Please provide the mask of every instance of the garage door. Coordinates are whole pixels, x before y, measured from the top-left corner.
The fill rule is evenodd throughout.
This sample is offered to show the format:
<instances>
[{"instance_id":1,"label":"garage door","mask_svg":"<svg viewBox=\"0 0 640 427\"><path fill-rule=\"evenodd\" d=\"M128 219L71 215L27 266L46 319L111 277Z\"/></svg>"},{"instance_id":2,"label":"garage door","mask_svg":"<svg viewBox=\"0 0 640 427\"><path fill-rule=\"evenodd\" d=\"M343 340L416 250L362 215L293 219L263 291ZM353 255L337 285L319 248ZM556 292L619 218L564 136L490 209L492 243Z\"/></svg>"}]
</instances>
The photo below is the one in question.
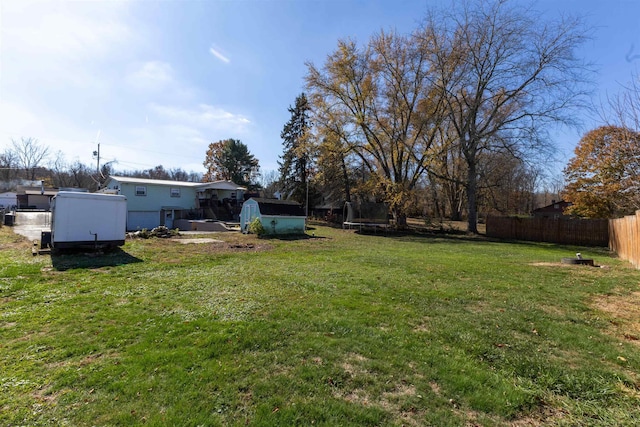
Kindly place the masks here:
<instances>
[{"instance_id":1,"label":"garage door","mask_svg":"<svg viewBox=\"0 0 640 427\"><path fill-rule=\"evenodd\" d=\"M160 211L128 211L127 230L132 231L145 229L150 230L160 225Z\"/></svg>"}]
</instances>

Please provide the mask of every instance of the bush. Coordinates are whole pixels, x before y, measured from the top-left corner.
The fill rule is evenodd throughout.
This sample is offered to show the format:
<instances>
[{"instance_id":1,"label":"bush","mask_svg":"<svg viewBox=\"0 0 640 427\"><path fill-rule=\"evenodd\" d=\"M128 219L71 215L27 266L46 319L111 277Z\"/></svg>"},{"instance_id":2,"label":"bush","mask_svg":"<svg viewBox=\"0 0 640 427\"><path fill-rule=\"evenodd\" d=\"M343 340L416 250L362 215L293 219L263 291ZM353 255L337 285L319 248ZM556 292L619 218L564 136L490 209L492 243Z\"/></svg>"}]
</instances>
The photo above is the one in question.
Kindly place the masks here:
<instances>
[{"instance_id":1,"label":"bush","mask_svg":"<svg viewBox=\"0 0 640 427\"><path fill-rule=\"evenodd\" d=\"M160 238L167 238L177 236L179 235L179 229L170 229L165 226L159 226L149 230L144 228L131 234L130 233L130 237L136 237L140 238L147 239L155 237Z\"/></svg>"},{"instance_id":2,"label":"bush","mask_svg":"<svg viewBox=\"0 0 640 427\"><path fill-rule=\"evenodd\" d=\"M249 233L255 234L259 236L265 235L266 231L261 222L259 218L256 218L250 223L249 228Z\"/></svg>"}]
</instances>

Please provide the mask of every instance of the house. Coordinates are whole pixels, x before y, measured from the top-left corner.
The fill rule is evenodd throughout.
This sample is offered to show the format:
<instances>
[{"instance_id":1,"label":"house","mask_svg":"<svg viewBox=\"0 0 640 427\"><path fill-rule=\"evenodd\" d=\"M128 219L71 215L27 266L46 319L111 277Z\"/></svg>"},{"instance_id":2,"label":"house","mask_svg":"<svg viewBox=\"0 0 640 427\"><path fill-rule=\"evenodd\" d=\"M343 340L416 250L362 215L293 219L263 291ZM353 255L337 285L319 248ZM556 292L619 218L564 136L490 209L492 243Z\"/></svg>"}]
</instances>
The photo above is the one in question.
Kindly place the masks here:
<instances>
[{"instance_id":1,"label":"house","mask_svg":"<svg viewBox=\"0 0 640 427\"><path fill-rule=\"evenodd\" d=\"M121 194L127 196L127 230L150 229L163 225L169 228L174 228L174 220L183 218L202 219L237 220L241 207L241 202L245 188L229 181L219 181L203 183L148 179L117 176L110 176L105 183L100 191L113 194Z\"/></svg>"},{"instance_id":2,"label":"house","mask_svg":"<svg viewBox=\"0 0 640 427\"><path fill-rule=\"evenodd\" d=\"M18 186L16 193L17 208L23 210L43 210L48 211L50 207L51 198L57 194L58 190L53 188L46 188L43 186Z\"/></svg>"},{"instance_id":3,"label":"house","mask_svg":"<svg viewBox=\"0 0 640 427\"><path fill-rule=\"evenodd\" d=\"M303 234L305 231L305 222L306 218L304 210L300 204L296 202L284 200L257 198L251 198L243 203L240 219L240 227L243 232L248 232L249 226L257 217L260 221L266 234Z\"/></svg>"},{"instance_id":4,"label":"house","mask_svg":"<svg viewBox=\"0 0 640 427\"><path fill-rule=\"evenodd\" d=\"M564 214L565 209L573 204L564 200L558 201L553 200L551 204L534 210L532 212L532 216L536 218L546 218L553 219L568 218L569 216Z\"/></svg>"},{"instance_id":5,"label":"house","mask_svg":"<svg viewBox=\"0 0 640 427\"><path fill-rule=\"evenodd\" d=\"M10 210L14 207L17 207L17 193L13 192L2 192L4 193L0 193L0 209Z\"/></svg>"}]
</instances>

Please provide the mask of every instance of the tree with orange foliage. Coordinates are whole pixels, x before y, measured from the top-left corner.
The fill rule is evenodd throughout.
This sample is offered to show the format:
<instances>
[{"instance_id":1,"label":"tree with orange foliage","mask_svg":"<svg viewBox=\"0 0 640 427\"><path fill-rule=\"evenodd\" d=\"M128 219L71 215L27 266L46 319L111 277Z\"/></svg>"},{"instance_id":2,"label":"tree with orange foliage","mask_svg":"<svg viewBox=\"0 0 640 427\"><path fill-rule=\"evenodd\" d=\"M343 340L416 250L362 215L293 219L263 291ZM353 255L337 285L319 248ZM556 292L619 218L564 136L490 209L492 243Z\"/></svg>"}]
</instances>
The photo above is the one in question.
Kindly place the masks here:
<instances>
[{"instance_id":1,"label":"tree with orange foliage","mask_svg":"<svg viewBox=\"0 0 640 427\"><path fill-rule=\"evenodd\" d=\"M239 140L231 139L227 139L210 144L206 154L206 158L203 164L207 170L203 180L205 182L215 180L229 180L239 185L246 186L250 189L258 188L257 180L259 176L259 162L249 151L247 146Z\"/></svg>"},{"instance_id":2,"label":"tree with orange foliage","mask_svg":"<svg viewBox=\"0 0 640 427\"><path fill-rule=\"evenodd\" d=\"M613 126L603 126L588 132L583 136L575 150L575 154L563 172L568 183L563 193L564 200L573 203L567 212L581 217L596 218L614 218L634 213L640 206L640 133L623 127Z\"/></svg>"}]
</instances>

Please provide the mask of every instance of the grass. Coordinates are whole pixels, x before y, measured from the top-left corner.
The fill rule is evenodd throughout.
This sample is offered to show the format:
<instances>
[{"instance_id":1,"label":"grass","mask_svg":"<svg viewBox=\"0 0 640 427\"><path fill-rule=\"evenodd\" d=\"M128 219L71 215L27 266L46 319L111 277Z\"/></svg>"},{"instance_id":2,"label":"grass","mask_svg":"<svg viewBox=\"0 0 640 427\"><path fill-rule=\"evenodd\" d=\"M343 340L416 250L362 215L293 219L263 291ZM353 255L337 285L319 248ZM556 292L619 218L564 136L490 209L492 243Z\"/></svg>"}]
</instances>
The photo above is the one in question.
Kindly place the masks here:
<instances>
[{"instance_id":1,"label":"grass","mask_svg":"<svg viewBox=\"0 0 640 427\"><path fill-rule=\"evenodd\" d=\"M215 235L224 242L185 245L174 239L132 240L120 250L97 257L84 254L32 257L29 246L6 227L0 228L0 425L204 425L290 426L294 425L433 426L631 425L640 423L640 335L638 306L640 273L603 250L528 243L503 243L457 236L374 236L317 226L312 238L293 240L262 239L236 234ZM559 260L578 252L607 268L559 265Z\"/></svg>"}]
</instances>

